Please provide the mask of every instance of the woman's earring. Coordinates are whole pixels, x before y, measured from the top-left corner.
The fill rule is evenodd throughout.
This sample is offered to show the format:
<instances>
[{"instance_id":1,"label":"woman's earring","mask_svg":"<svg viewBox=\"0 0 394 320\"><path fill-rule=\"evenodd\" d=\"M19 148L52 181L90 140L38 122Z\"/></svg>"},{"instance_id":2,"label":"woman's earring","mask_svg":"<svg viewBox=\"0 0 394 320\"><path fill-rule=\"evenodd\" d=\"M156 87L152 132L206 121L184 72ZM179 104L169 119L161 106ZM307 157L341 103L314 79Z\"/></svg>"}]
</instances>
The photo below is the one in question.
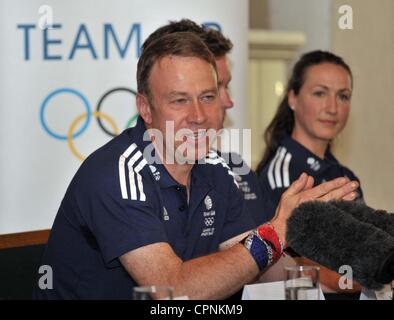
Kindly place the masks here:
<instances>
[{"instance_id":1,"label":"woman's earring","mask_svg":"<svg viewBox=\"0 0 394 320\"><path fill-rule=\"evenodd\" d=\"M290 109L294 111L294 106L292 105L288 106L290 107Z\"/></svg>"}]
</instances>

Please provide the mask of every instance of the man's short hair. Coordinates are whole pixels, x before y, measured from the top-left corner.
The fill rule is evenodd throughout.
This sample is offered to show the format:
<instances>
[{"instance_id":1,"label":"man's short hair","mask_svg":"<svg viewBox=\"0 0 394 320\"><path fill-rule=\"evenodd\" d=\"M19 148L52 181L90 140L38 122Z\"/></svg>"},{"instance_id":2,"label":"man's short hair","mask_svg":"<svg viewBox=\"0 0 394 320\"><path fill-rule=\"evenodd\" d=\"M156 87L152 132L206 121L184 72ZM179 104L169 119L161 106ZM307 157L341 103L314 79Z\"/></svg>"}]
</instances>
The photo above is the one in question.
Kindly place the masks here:
<instances>
[{"instance_id":1,"label":"man's short hair","mask_svg":"<svg viewBox=\"0 0 394 320\"><path fill-rule=\"evenodd\" d=\"M137 64L137 86L138 92L149 97L150 97L149 79L151 70L155 63L160 61L163 58L169 56L192 57L199 58L211 64L216 72L216 68L215 57L202 40L196 34L189 32L175 32L170 34L166 34L151 41L148 44L144 43L144 48Z\"/></svg>"},{"instance_id":2,"label":"man's short hair","mask_svg":"<svg viewBox=\"0 0 394 320\"><path fill-rule=\"evenodd\" d=\"M142 51L144 51L145 47L149 45L149 43L167 34L178 32L189 32L194 33L200 37L217 59L218 58L222 57L230 52L233 46L231 40L225 37L221 32L203 25L199 25L193 21L188 19L183 19L179 21L172 21L168 24L159 28L148 37L142 47Z\"/></svg>"}]
</instances>

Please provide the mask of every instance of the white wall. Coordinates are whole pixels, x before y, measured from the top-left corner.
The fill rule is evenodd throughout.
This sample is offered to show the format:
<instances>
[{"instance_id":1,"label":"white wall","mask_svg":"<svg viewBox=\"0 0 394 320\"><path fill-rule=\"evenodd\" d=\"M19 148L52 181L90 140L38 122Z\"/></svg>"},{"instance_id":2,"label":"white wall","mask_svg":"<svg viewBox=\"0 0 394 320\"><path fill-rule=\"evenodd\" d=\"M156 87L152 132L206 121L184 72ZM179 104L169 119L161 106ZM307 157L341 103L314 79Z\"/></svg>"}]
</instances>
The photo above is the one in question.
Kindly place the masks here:
<instances>
[{"instance_id":1,"label":"white wall","mask_svg":"<svg viewBox=\"0 0 394 320\"><path fill-rule=\"evenodd\" d=\"M331 20L331 0L267 0L268 2L267 9L269 10L268 17L270 29L275 30L300 31L306 34L307 42L305 46L301 48L301 52L304 52L317 49L326 49L330 48L331 42L331 34L330 30Z\"/></svg>"},{"instance_id":2,"label":"white wall","mask_svg":"<svg viewBox=\"0 0 394 320\"><path fill-rule=\"evenodd\" d=\"M354 75L354 94L352 100L351 115L347 126L338 140L336 152L341 160L348 165L360 177L366 200L371 207L386 209L394 213L394 193L393 189L394 173L394 110L393 106L394 94L394 1L390 0L371 1L367 0L333 0L332 15L337 18L332 22L332 49L345 58L352 68ZM342 30L338 27L337 20L339 16L338 8L345 4L350 5L353 9L353 30Z\"/></svg>"}]
</instances>

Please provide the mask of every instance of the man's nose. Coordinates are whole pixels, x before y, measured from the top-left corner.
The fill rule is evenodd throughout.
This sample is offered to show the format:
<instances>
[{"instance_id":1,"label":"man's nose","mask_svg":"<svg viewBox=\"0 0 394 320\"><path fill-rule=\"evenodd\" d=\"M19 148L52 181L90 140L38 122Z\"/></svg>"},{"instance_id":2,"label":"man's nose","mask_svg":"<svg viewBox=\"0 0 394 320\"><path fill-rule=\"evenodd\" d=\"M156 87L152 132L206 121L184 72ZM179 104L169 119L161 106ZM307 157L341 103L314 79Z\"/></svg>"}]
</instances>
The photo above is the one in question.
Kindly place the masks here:
<instances>
[{"instance_id":1,"label":"man's nose","mask_svg":"<svg viewBox=\"0 0 394 320\"><path fill-rule=\"evenodd\" d=\"M190 111L188 115L188 121L192 123L201 124L205 122L206 120L206 115L204 109L204 108L200 102L198 101L194 101L191 106Z\"/></svg>"},{"instance_id":2,"label":"man's nose","mask_svg":"<svg viewBox=\"0 0 394 320\"><path fill-rule=\"evenodd\" d=\"M232 102L231 96L228 90L227 89L223 89L222 91L221 89L220 96L221 104L223 109L229 109L233 107L234 105L233 100Z\"/></svg>"}]
</instances>

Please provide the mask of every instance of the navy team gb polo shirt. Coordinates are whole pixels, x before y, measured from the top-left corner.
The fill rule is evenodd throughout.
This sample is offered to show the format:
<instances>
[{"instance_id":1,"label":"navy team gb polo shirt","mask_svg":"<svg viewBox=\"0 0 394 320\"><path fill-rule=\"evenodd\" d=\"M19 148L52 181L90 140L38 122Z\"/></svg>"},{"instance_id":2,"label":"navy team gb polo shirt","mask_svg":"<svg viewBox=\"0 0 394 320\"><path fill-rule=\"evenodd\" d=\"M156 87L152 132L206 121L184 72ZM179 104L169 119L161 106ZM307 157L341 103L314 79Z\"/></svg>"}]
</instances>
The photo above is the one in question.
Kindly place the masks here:
<instances>
[{"instance_id":1,"label":"navy team gb polo shirt","mask_svg":"<svg viewBox=\"0 0 394 320\"><path fill-rule=\"evenodd\" d=\"M149 163L144 155L145 147L154 150L150 141L142 141L145 128L143 121L139 117L136 127L127 130L96 151L85 160L71 182L58 211L44 256L42 264L49 265L53 268L53 289L42 290L35 287L34 297L40 299L132 299L132 287L137 284L129 275L118 260L120 256L134 249L157 242L168 242L180 259L187 260L217 251L220 243L253 228L254 224L250 215L243 210L243 196L238 187L233 173L224 161L215 151L211 151L203 163L194 165L191 175L191 194L188 202L186 189L170 176L162 163Z\"/></svg>"}]
</instances>

